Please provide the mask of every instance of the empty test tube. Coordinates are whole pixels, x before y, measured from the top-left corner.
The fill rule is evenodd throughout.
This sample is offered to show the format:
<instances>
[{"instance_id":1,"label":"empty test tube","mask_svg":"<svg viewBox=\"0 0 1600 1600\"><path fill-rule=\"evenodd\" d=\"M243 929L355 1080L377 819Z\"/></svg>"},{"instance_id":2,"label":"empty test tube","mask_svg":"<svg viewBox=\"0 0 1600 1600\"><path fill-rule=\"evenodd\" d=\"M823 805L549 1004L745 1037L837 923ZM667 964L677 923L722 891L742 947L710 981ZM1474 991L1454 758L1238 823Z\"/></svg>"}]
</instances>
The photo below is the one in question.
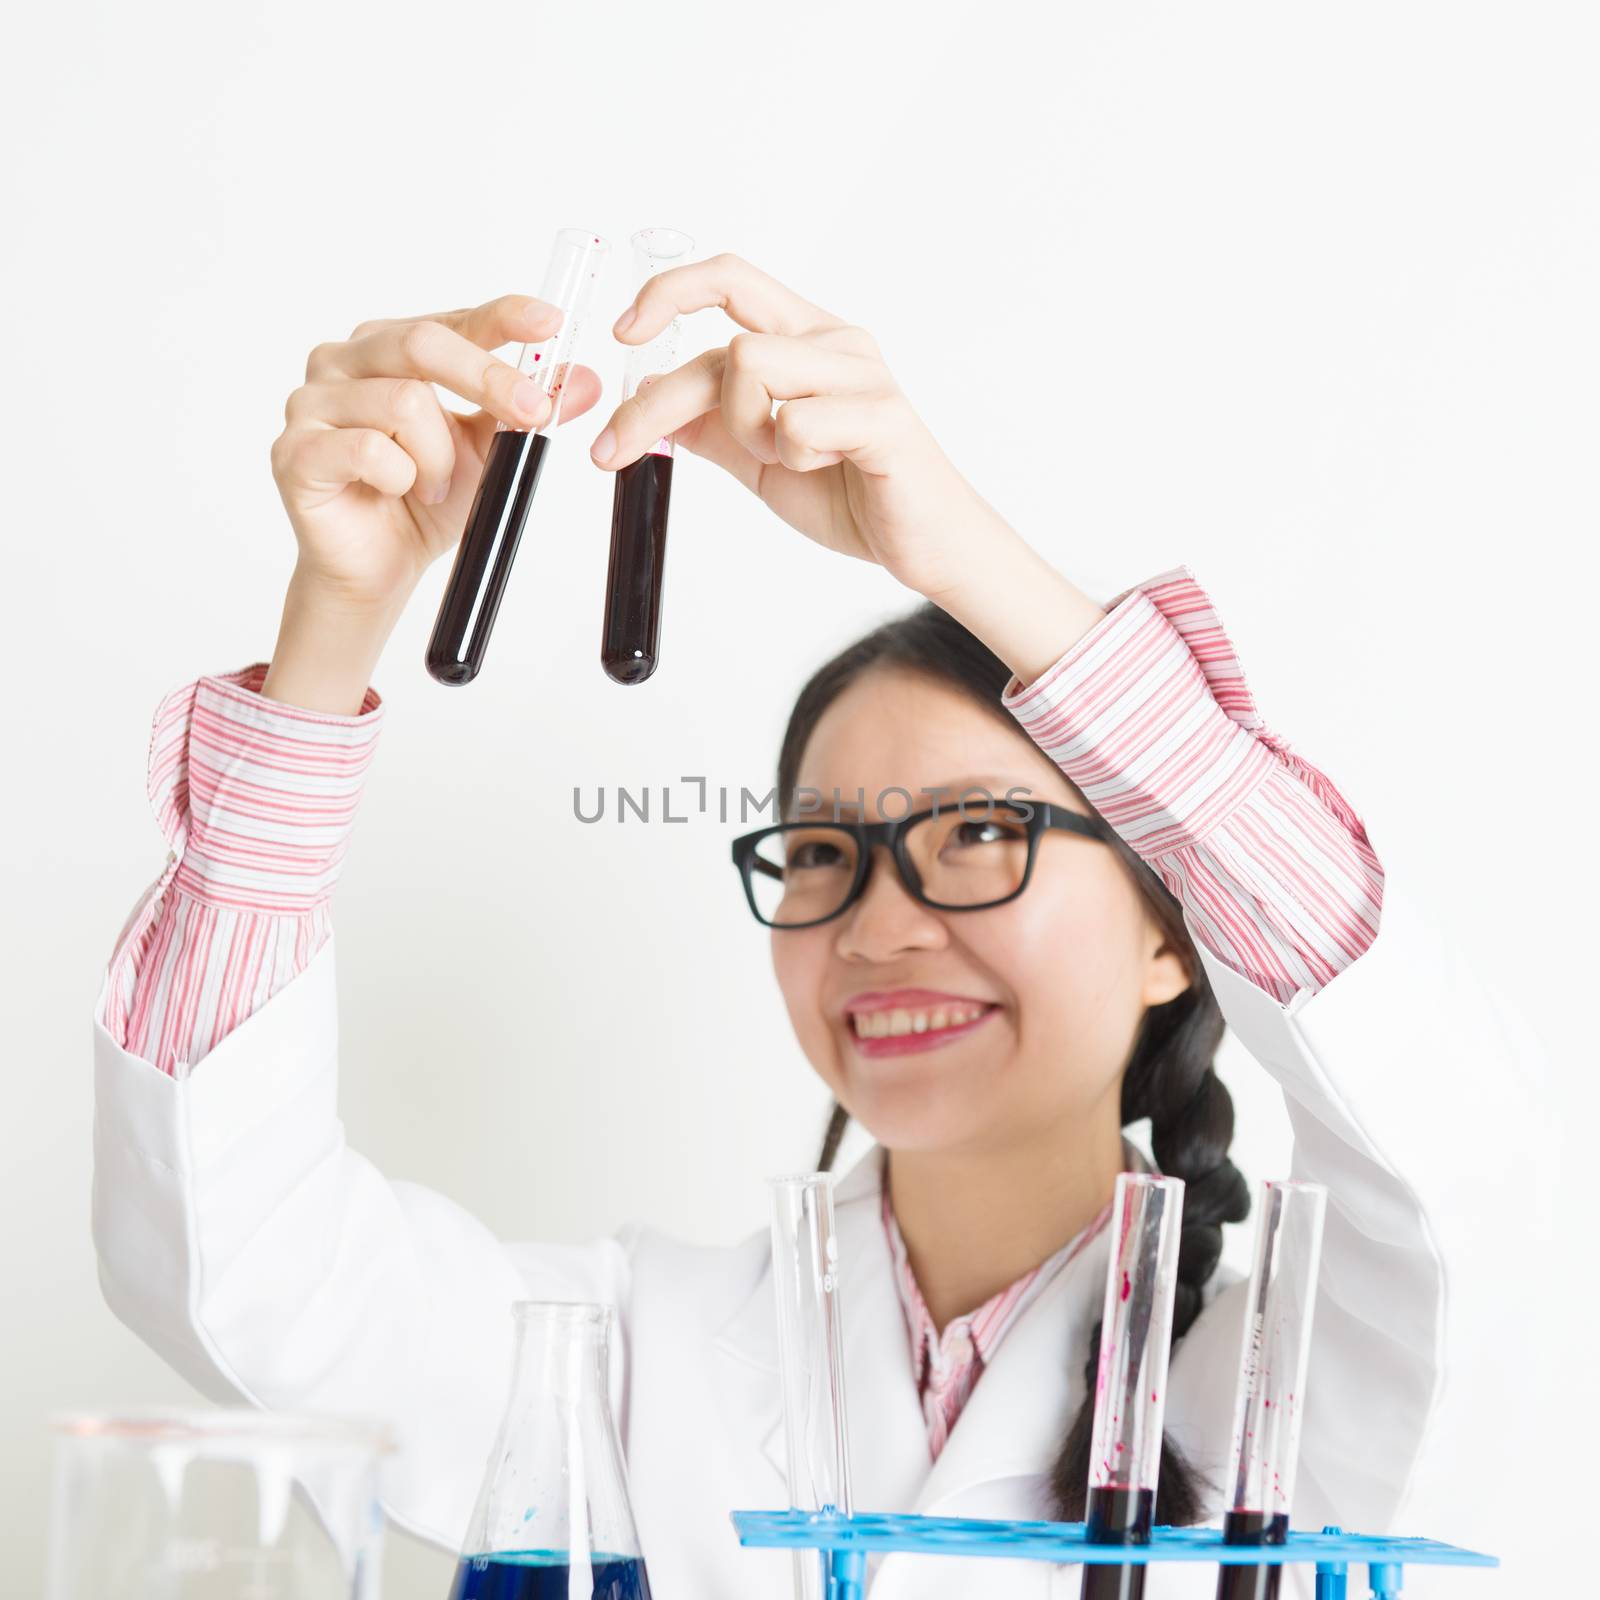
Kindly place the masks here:
<instances>
[{"instance_id":1,"label":"empty test tube","mask_svg":"<svg viewBox=\"0 0 1600 1600\"><path fill-rule=\"evenodd\" d=\"M795 1509L849 1514L852 1508L844 1385L838 1259L830 1173L815 1173L770 1180L772 1249L791 1506ZM795 1600L822 1600L830 1594L827 1554L809 1549L794 1551Z\"/></svg>"},{"instance_id":2,"label":"empty test tube","mask_svg":"<svg viewBox=\"0 0 1600 1600\"><path fill-rule=\"evenodd\" d=\"M1305 1384L1327 1191L1318 1184L1274 1180L1261 1186L1254 1255L1235 1403L1231 1508L1224 1519L1224 1542L1239 1545L1282 1544L1287 1537L1305 1395ZM1223 1565L1219 1567L1218 1600L1274 1600L1280 1591L1280 1565Z\"/></svg>"},{"instance_id":3,"label":"empty test tube","mask_svg":"<svg viewBox=\"0 0 1600 1600\"><path fill-rule=\"evenodd\" d=\"M1116 1180L1097 1375L1086 1517L1088 1541L1104 1544L1145 1544L1150 1538L1160 1463L1184 1191L1182 1180L1141 1173L1122 1173ZM1081 1600L1138 1600L1144 1593L1144 1565L1084 1564Z\"/></svg>"},{"instance_id":4,"label":"empty test tube","mask_svg":"<svg viewBox=\"0 0 1600 1600\"><path fill-rule=\"evenodd\" d=\"M523 345L517 369L552 396L552 413L540 428L529 433L500 424L493 437L426 653L427 671L440 683L459 687L478 675L542 469L549 437L560 420L563 393L584 316L610 244L586 230L566 229L558 231L540 298L562 311L562 323L549 340Z\"/></svg>"}]
</instances>

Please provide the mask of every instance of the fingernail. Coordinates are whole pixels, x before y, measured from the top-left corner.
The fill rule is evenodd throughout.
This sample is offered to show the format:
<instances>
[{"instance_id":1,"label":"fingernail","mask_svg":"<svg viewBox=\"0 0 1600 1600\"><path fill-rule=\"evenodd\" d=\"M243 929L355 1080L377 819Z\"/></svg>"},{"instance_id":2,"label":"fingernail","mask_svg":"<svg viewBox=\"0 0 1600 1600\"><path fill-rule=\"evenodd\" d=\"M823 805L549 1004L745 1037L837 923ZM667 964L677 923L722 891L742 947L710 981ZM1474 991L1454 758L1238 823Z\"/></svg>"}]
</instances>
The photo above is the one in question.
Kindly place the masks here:
<instances>
[{"instance_id":1,"label":"fingernail","mask_svg":"<svg viewBox=\"0 0 1600 1600\"><path fill-rule=\"evenodd\" d=\"M516 386L513 393L513 400L516 407L526 415L533 416L539 411L544 398L544 392L539 385L527 379L522 379Z\"/></svg>"},{"instance_id":2,"label":"fingernail","mask_svg":"<svg viewBox=\"0 0 1600 1600\"><path fill-rule=\"evenodd\" d=\"M630 306L617 320L614 326L614 333L619 336L627 331L637 317L637 308Z\"/></svg>"},{"instance_id":3,"label":"fingernail","mask_svg":"<svg viewBox=\"0 0 1600 1600\"><path fill-rule=\"evenodd\" d=\"M430 499L431 504L440 504L449 498L451 484L448 480L435 486Z\"/></svg>"},{"instance_id":4,"label":"fingernail","mask_svg":"<svg viewBox=\"0 0 1600 1600\"><path fill-rule=\"evenodd\" d=\"M608 427L596 440L591 448L592 459L598 464L604 464L615 452L617 443L615 431Z\"/></svg>"}]
</instances>

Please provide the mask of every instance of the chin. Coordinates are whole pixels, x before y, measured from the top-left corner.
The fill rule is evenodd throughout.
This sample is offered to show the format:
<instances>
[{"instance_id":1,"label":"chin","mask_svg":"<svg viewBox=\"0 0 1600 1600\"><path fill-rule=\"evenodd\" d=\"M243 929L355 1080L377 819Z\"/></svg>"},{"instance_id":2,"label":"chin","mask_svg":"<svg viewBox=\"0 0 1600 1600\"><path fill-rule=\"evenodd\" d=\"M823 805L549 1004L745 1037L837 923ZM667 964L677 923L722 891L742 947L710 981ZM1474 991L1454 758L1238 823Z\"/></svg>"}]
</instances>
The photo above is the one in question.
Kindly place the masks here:
<instances>
[{"instance_id":1,"label":"chin","mask_svg":"<svg viewBox=\"0 0 1600 1600\"><path fill-rule=\"evenodd\" d=\"M956 1098L913 1086L891 1089L881 1085L864 1086L855 1083L848 1085L842 1098L853 1118L877 1143L891 1150L930 1152L968 1144L983 1125L984 1110L968 1093Z\"/></svg>"}]
</instances>

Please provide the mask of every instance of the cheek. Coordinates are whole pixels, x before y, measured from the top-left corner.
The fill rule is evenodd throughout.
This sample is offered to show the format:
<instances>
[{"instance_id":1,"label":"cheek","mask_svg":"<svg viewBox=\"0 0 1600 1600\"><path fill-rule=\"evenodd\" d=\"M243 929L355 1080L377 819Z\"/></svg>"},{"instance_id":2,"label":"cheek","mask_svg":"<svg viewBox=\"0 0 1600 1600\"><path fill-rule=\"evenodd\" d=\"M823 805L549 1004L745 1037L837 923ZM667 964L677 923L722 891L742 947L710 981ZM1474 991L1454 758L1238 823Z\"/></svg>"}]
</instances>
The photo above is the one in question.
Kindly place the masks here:
<instances>
[{"instance_id":1,"label":"cheek","mask_svg":"<svg viewBox=\"0 0 1600 1600\"><path fill-rule=\"evenodd\" d=\"M1141 1011L1138 930L1125 886L1095 875L1040 875L1019 900L992 913L993 920L975 933L974 946L1012 992L1018 1013L1022 1048L1058 1059L1065 1048L1075 1055L1093 1041L1119 1041Z\"/></svg>"},{"instance_id":2,"label":"cheek","mask_svg":"<svg viewBox=\"0 0 1600 1600\"><path fill-rule=\"evenodd\" d=\"M823 928L773 934L771 945L773 967L796 1037L808 1058L821 1070L824 1064L823 1055L832 1056L828 1024L823 1014L821 998L830 957L830 944Z\"/></svg>"}]
</instances>

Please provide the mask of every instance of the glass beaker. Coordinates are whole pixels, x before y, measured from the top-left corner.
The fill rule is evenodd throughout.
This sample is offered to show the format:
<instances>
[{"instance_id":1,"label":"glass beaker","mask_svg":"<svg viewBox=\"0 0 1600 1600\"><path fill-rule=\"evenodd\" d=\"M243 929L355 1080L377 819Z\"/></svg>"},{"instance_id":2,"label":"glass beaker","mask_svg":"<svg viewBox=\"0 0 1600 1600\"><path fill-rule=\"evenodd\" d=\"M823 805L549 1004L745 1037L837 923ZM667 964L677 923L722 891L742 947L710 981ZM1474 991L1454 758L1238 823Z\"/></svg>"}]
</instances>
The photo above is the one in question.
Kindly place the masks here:
<instances>
[{"instance_id":1,"label":"glass beaker","mask_svg":"<svg viewBox=\"0 0 1600 1600\"><path fill-rule=\"evenodd\" d=\"M47 1590L48 1600L377 1600L383 1523L379 1499L379 1461L394 1446L386 1428L374 1423L225 1408L74 1417L57 1420Z\"/></svg>"},{"instance_id":2,"label":"glass beaker","mask_svg":"<svg viewBox=\"0 0 1600 1600\"><path fill-rule=\"evenodd\" d=\"M607 1378L611 1307L584 1303L518 1302L511 1309L518 1324L510 1396L491 1454L451 1594L451 1600L649 1600L650 1588L633 1518L620 1445L609 1402Z\"/></svg>"}]
</instances>

